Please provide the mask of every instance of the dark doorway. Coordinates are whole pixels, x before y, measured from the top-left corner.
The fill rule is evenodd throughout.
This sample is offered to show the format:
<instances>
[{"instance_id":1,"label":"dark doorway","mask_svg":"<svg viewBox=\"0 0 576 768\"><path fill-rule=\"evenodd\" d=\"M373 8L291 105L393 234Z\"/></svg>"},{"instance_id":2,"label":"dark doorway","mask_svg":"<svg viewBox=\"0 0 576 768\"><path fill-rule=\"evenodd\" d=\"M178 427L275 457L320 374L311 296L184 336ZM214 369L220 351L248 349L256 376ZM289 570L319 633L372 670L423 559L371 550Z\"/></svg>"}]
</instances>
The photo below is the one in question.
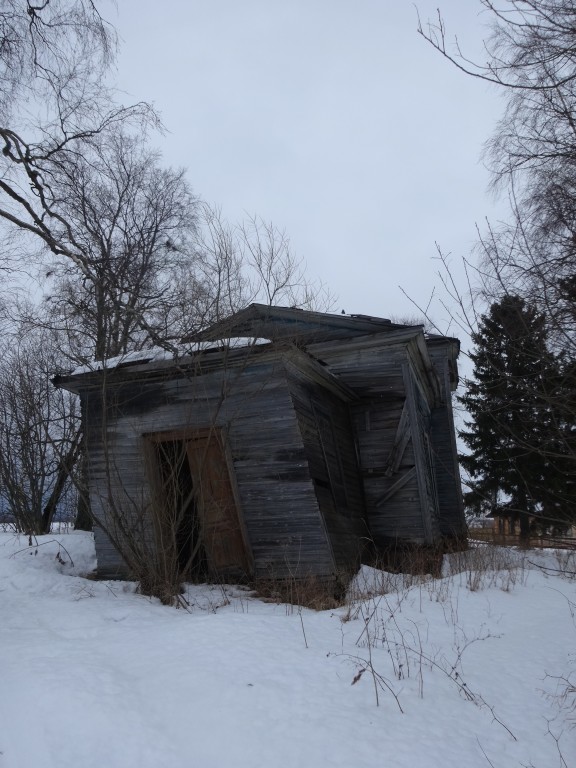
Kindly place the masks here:
<instances>
[{"instance_id":1,"label":"dark doorway","mask_svg":"<svg viewBox=\"0 0 576 768\"><path fill-rule=\"evenodd\" d=\"M171 528L172 535L168 536L176 550L177 563L183 578L195 581L210 579L244 579L251 573L250 561L239 516L228 462L222 437L217 430L186 433L158 433L147 437L153 441L160 478L160 504L166 524Z\"/></svg>"},{"instance_id":2,"label":"dark doorway","mask_svg":"<svg viewBox=\"0 0 576 768\"><path fill-rule=\"evenodd\" d=\"M156 463L160 476L159 501L163 514L162 527L165 531L162 536L163 547L168 554L171 545L175 547L177 566L182 577L194 581L206 580L207 574L206 556L202 541L195 489L186 449L186 442L182 440L168 440L155 443Z\"/></svg>"}]
</instances>

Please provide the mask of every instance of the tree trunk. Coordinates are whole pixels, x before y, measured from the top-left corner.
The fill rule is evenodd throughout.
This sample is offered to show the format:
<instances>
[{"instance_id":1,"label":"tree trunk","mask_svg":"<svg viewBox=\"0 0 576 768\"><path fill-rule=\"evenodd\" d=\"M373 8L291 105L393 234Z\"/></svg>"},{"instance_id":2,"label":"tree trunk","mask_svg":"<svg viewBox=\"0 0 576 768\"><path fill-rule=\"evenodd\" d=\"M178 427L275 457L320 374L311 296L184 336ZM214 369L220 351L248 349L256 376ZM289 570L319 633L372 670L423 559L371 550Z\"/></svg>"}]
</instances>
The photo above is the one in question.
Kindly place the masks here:
<instances>
[{"instance_id":1,"label":"tree trunk","mask_svg":"<svg viewBox=\"0 0 576 768\"><path fill-rule=\"evenodd\" d=\"M78 481L77 485L78 491L78 495L77 514L74 526L74 530L93 531L93 519L91 513L87 479L86 458L84 452L80 459L80 464L78 472Z\"/></svg>"},{"instance_id":2,"label":"tree trunk","mask_svg":"<svg viewBox=\"0 0 576 768\"><path fill-rule=\"evenodd\" d=\"M520 508L519 515L520 528L519 539L520 546L528 547L530 542L530 516L532 505L528 500L527 494L522 494L522 496L519 500L519 504Z\"/></svg>"},{"instance_id":3,"label":"tree trunk","mask_svg":"<svg viewBox=\"0 0 576 768\"><path fill-rule=\"evenodd\" d=\"M519 541L521 546L528 547L530 542L530 517L528 511L524 511L520 513L520 530Z\"/></svg>"},{"instance_id":4,"label":"tree trunk","mask_svg":"<svg viewBox=\"0 0 576 768\"><path fill-rule=\"evenodd\" d=\"M56 481L53 489L42 513L42 532L46 534L50 532L51 524L59 503L67 481L79 457L82 435L82 431L79 429L73 439L66 454L60 458Z\"/></svg>"}]
</instances>

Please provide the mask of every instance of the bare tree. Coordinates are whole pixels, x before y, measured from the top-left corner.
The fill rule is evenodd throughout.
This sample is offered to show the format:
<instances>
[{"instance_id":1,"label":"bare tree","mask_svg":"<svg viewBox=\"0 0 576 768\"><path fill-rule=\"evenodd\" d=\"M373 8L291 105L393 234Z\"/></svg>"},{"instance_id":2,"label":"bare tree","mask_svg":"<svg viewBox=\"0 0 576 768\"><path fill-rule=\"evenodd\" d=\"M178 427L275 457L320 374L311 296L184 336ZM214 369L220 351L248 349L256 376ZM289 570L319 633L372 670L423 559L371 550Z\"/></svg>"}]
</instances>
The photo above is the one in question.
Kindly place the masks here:
<instances>
[{"instance_id":1,"label":"bare tree","mask_svg":"<svg viewBox=\"0 0 576 768\"><path fill-rule=\"evenodd\" d=\"M575 80L572 66L576 54L573 47L574 31L573 21L576 10L570 0L506 0L496 3L491 0L477 0L478 8L486 14L484 18L490 27L491 33L484 45L486 60L482 62L473 61L461 49L457 35L450 39L447 34L447 25L439 9L436 20L424 23L418 15L418 32L446 58L465 73L503 87L520 91L544 91L567 85Z\"/></svg>"},{"instance_id":2,"label":"bare tree","mask_svg":"<svg viewBox=\"0 0 576 768\"><path fill-rule=\"evenodd\" d=\"M5 0L0 7L0 218L12 236L19 235L22 250L32 250L31 243L37 242L52 257L46 269L52 287L43 310L28 318L28 325L45 331L44 341L72 361L102 360L156 343L176 353L176 339L255 300L309 305L325 299L325 287L307 282L301 262L292 257L285 234L255 219L240 227L230 227L205 206L201 234L196 234L197 204L181 171L160 168L158 155L145 148L146 126L158 123L148 105L118 106L115 93L105 85L105 75L113 59L117 40L91 0L48 0L37 5ZM18 416L36 411L39 432L34 435L37 476L50 478L35 495L32 519L38 520L39 498L44 503L42 525L48 524L63 495L79 455L82 433L72 411L68 413L70 431L55 453L50 414L41 417L45 394L40 386L28 392L21 382L21 396L26 396L27 407L17 405L10 384L24 364L18 357L0 386L10 405L2 414L7 461L14 457L13 469L25 464L10 448L14 429L19 429Z\"/></svg>"},{"instance_id":3,"label":"bare tree","mask_svg":"<svg viewBox=\"0 0 576 768\"><path fill-rule=\"evenodd\" d=\"M58 207L58 190L55 186L55 177L64 162L90 154L89 142L103 131L134 120L139 124L155 119L152 110L143 104L123 108L114 101L114 93L105 83L105 74L113 60L116 47L116 34L102 18L92 0L50 0L36 4L19 0L3 0L0 10L0 142L2 150L0 158L0 218L5 225L38 239L55 255L63 256L75 263L87 280L95 280L89 265L71 235L72 231Z\"/></svg>"},{"instance_id":4,"label":"bare tree","mask_svg":"<svg viewBox=\"0 0 576 768\"><path fill-rule=\"evenodd\" d=\"M113 60L116 49L116 36L113 29L103 20L93 0L46 0L36 3L25 0L2 0L0 11L0 102L4 119L12 118L20 99L39 98L50 101L56 95L61 102L74 104L73 93L75 84L84 89L88 82L99 91L98 80Z\"/></svg>"},{"instance_id":5,"label":"bare tree","mask_svg":"<svg viewBox=\"0 0 576 768\"><path fill-rule=\"evenodd\" d=\"M490 24L490 33L484 42L485 60L472 61L460 47L457 38L451 42L441 13L434 22L419 23L419 33L443 56L463 72L493 84L505 95L505 109L485 149L485 158L492 173L492 189L507 192L510 203L510 220L495 226L489 224L479 235L476 266L466 261L468 284L463 290L457 287L446 256L442 261L442 279L452 314L468 334L475 335L479 315L488 307L497 305L510 294L518 295L544 319L547 336L547 353L556 360L545 387L545 403L551 426L546 444L536 440L522 421L511 435L505 419L499 421L500 437L508 439L518 450L537 452L543 463L549 463L564 482L550 491L559 506L557 517L574 513L567 503L576 475L576 434L573 427L576 411L576 163L576 5L570 0L478 0L478 6ZM523 378L508 409L519 409L534 396L529 379Z\"/></svg>"},{"instance_id":6,"label":"bare tree","mask_svg":"<svg viewBox=\"0 0 576 768\"><path fill-rule=\"evenodd\" d=\"M310 309L327 310L332 306L333 298L325 284L308 276L304 261L293 253L287 232L256 216L252 216L238 227L239 245L246 273L249 290L252 295L251 300L273 305L282 304Z\"/></svg>"},{"instance_id":7,"label":"bare tree","mask_svg":"<svg viewBox=\"0 0 576 768\"><path fill-rule=\"evenodd\" d=\"M66 154L59 157L53 168L53 209L59 217L52 230L60 242L69 242L89 270L90 279L73 260L61 259L49 268L51 289L42 306L32 311L19 309L18 316L29 328L44 328L62 367L110 358L160 342L170 349L179 330L175 317L181 296L182 272L190 269L193 251L192 242L195 230L196 202L182 171L161 168L158 154L148 150L142 137L125 135L121 130L105 130L86 142L83 155ZM76 436L61 459L50 502L51 510L56 508L74 471L77 485L82 486L82 463L77 467L82 439L80 422L76 422ZM91 527L91 520L84 513L76 523L82 527ZM79 513L88 511L88 501L81 491Z\"/></svg>"},{"instance_id":8,"label":"bare tree","mask_svg":"<svg viewBox=\"0 0 576 768\"><path fill-rule=\"evenodd\" d=\"M49 297L51 325L65 329L70 355L77 360L110 358L162 340L174 340L177 329L169 328L166 317L174 313L174 306L178 304L182 272L191 269L194 258L193 241L196 225L196 202L182 170L165 169L160 166L158 154L149 150L142 139L116 131L105 131L90 141L90 155L63 157L54 174L55 208L64 223L54 228L61 243L69 241L89 270L91 279L72 262L65 260L52 271L53 289Z\"/></svg>"},{"instance_id":9,"label":"bare tree","mask_svg":"<svg viewBox=\"0 0 576 768\"><path fill-rule=\"evenodd\" d=\"M307 274L305 262L293 253L289 238L283 230L255 215L236 225L229 224L222 216L221 211L207 204L202 204L198 240L198 259L195 266L197 278L194 284L203 310L199 315L206 322L214 322L253 302L292 306L327 311L333 307L334 299L328 288L322 281L313 279Z\"/></svg>"},{"instance_id":10,"label":"bare tree","mask_svg":"<svg viewBox=\"0 0 576 768\"><path fill-rule=\"evenodd\" d=\"M72 358L77 361L108 358L158 343L175 351L178 339L255 301L323 308L332 300L325 286L308 278L302 261L294 257L285 233L255 217L237 226L228 225L217 210L193 197L183 172L160 168L158 155L148 150L142 140L116 132L104 132L90 141L90 157L63 158L54 176L58 210L65 225L58 232L59 240L71 239L91 273L90 281L70 260L63 260L57 268L50 268L52 289L47 297L50 308L49 325L64 331Z\"/></svg>"},{"instance_id":11,"label":"bare tree","mask_svg":"<svg viewBox=\"0 0 576 768\"><path fill-rule=\"evenodd\" d=\"M199 205L199 217L196 237L194 270L188 270L187 279L181 283L186 288L182 295L182 300L187 303L187 308L182 314L184 323L182 335L198 328L219 320L233 313L247 302L248 294L246 279L235 228L225 221L219 209L204 202Z\"/></svg>"},{"instance_id":12,"label":"bare tree","mask_svg":"<svg viewBox=\"0 0 576 768\"><path fill-rule=\"evenodd\" d=\"M49 531L53 516L58 509L62 513L65 505L69 516L74 516L75 492L70 480L70 473L80 450L77 404L67 393L54 389L50 382L50 374L57 363L51 355L49 339L46 333L36 331L19 338L19 334L5 341L1 350L2 364L0 371L0 503L3 513L9 515L18 530L31 534L40 534Z\"/></svg>"},{"instance_id":13,"label":"bare tree","mask_svg":"<svg viewBox=\"0 0 576 768\"><path fill-rule=\"evenodd\" d=\"M511 205L511 221L505 225L490 229L481 236L480 250L483 270L493 276L491 301L509 290L522 293L548 315L557 344L570 346L572 355L575 350L573 295L576 266L576 125L573 118L576 101L576 8L571 0L505 0L497 4L489 0L478 0L478 4L491 24L491 31L485 42L486 62L472 62L460 48L456 37L450 45L444 20L440 14L435 22L419 23L419 32L445 57L465 73L496 85L506 96L504 112L486 146L485 157L491 170L493 188L507 190Z\"/></svg>"}]
</instances>

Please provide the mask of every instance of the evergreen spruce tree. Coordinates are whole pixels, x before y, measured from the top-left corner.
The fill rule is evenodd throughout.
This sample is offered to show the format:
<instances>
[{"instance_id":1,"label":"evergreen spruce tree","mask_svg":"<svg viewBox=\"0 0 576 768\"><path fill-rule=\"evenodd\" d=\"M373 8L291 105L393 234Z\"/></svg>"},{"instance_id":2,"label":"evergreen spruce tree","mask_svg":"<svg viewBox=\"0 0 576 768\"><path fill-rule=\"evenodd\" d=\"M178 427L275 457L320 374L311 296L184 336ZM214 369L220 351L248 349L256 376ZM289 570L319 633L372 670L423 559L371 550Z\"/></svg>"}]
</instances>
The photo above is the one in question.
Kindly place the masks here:
<instances>
[{"instance_id":1,"label":"evergreen spruce tree","mask_svg":"<svg viewBox=\"0 0 576 768\"><path fill-rule=\"evenodd\" d=\"M556 361L548 350L545 318L518 296L507 295L491 306L488 314L482 317L477 331L472 337L476 350L470 355L474 365L473 377L466 392L460 399L471 418L459 434L470 452L460 458L471 479L469 492L464 495L467 507L475 512L503 514L514 523L520 520L520 535L525 541L529 536L529 520L531 515L540 514L549 506L551 489L558 486L557 437L552 391L557 388L558 376Z\"/></svg>"}]
</instances>

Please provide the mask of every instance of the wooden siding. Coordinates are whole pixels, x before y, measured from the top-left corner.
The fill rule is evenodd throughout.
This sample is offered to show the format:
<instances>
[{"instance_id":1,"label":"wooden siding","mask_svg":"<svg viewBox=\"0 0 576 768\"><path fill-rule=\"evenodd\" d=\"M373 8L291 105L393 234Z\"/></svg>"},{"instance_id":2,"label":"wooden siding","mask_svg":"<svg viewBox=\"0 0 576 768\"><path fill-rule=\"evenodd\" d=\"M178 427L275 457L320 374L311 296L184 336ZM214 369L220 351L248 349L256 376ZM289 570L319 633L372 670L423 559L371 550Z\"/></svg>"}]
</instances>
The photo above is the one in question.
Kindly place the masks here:
<instances>
[{"instance_id":1,"label":"wooden siding","mask_svg":"<svg viewBox=\"0 0 576 768\"><path fill-rule=\"evenodd\" d=\"M336 567L339 572L350 570L360 563L361 551L368 536L363 496L349 412L346 404L326 389L293 374L289 376L291 394L306 453L309 474L312 481L331 545Z\"/></svg>"},{"instance_id":2,"label":"wooden siding","mask_svg":"<svg viewBox=\"0 0 576 768\"><path fill-rule=\"evenodd\" d=\"M94 531L95 550L97 554L98 572L99 577L105 579L110 579L131 578L131 574L125 561L119 557L117 550L111 541L107 533L99 526L95 524ZM96 500L91 498L92 503Z\"/></svg>"},{"instance_id":3,"label":"wooden siding","mask_svg":"<svg viewBox=\"0 0 576 768\"><path fill-rule=\"evenodd\" d=\"M404 368L408 408L410 416L416 475L419 491L421 512L422 530L425 544L430 545L438 543L440 531L438 521L438 502L435 473L430 438L430 407L428 402L417 378L414 374L411 364L407 364Z\"/></svg>"},{"instance_id":4,"label":"wooden siding","mask_svg":"<svg viewBox=\"0 0 576 768\"><path fill-rule=\"evenodd\" d=\"M406 397L391 397L362 401L352 406L354 429L358 444L359 456L369 528L375 546L380 549L395 541L408 541L412 543L424 543L419 490L414 468L415 461L410 424L404 417Z\"/></svg>"},{"instance_id":5,"label":"wooden siding","mask_svg":"<svg viewBox=\"0 0 576 768\"><path fill-rule=\"evenodd\" d=\"M371 398L381 396L404 396L404 383L402 375L402 364L406 358L406 347L405 340L401 343L390 343L385 339L375 340L371 337L367 339L363 337L359 339L345 340L311 345L308 349L314 356L325 364L336 378L341 380L361 398Z\"/></svg>"},{"instance_id":6,"label":"wooden siding","mask_svg":"<svg viewBox=\"0 0 576 768\"><path fill-rule=\"evenodd\" d=\"M90 426L87 432L88 468L94 514L111 524L106 508L113 502L120 509L128 524L141 527L144 538L153 541L154 531L151 518L151 488L147 470L143 435L169 430L186 430L214 425L226 431L242 513L257 576L287 576L297 573L333 574L335 567L309 471L301 434L282 365L260 360L254 368L249 363L239 372L213 371L203 376L165 380L158 391L159 383L138 382L137 392L133 393L128 383L107 389L109 424L104 423L102 408L98 409L100 390L84 394L85 408L90 414ZM110 573L121 567L120 558L106 545L98 562L102 572ZM148 396L147 387L153 388L153 396Z\"/></svg>"},{"instance_id":7,"label":"wooden siding","mask_svg":"<svg viewBox=\"0 0 576 768\"><path fill-rule=\"evenodd\" d=\"M438 510L434 474L431 467L431 447L427 445L429 430L429 402L434 401L440 390L425 348L417 339L420 332L413 329L411 334L406 331L381 334L378 338L368 337L312 345L309 349L327 365L332 373L358 394L360 400L352 406L354 429L358 443L368 523L376 547L384 547L392 541L401 541L416 544L433 544L439 539Z\"/></svg>"},{"instance_id":8,"label":"wooden siding","mask_svg":"<svg viewBox=\"0 0 576 768\"><path fill-rule=\"evenodd\" d=\"M467 532L463 508L463 502L452 405L452 385L449 361L442 349L432 349L431 355L441 385L443 397L442 402L431 414L431 436L439 503L439 525L442 536L449 538L464 538Z\"/></svg>"},{"instance_id":9,"label":"wooden siding","mask_svg":"<svg viewBox=\"0 0 576 768\"><path fill-rule=\"evenodd\" d=\"M436 336L426 342L421 327L398 326L377 318L328 315L255 305L203 333L203 338L222 339L228 334L262 336L276 340L273 344L239 347L223 345L179 359L140 361L75 376L61 377L56 383L82 395L92 508L103 521L110 520L109 509L113 504L151 553L155 552L154 500L150 480L150 451L145 450L151 434L170 431L177 435L212 426L222 435L254 576L328 575L354 564L368 525L373 540L380 548L392 543L431 544L465 530L450 395L456 383L458 341ZM103 529L96 532L100 573L112 576L122 574L122 561Z\"/></svg>"}]
</instances>

